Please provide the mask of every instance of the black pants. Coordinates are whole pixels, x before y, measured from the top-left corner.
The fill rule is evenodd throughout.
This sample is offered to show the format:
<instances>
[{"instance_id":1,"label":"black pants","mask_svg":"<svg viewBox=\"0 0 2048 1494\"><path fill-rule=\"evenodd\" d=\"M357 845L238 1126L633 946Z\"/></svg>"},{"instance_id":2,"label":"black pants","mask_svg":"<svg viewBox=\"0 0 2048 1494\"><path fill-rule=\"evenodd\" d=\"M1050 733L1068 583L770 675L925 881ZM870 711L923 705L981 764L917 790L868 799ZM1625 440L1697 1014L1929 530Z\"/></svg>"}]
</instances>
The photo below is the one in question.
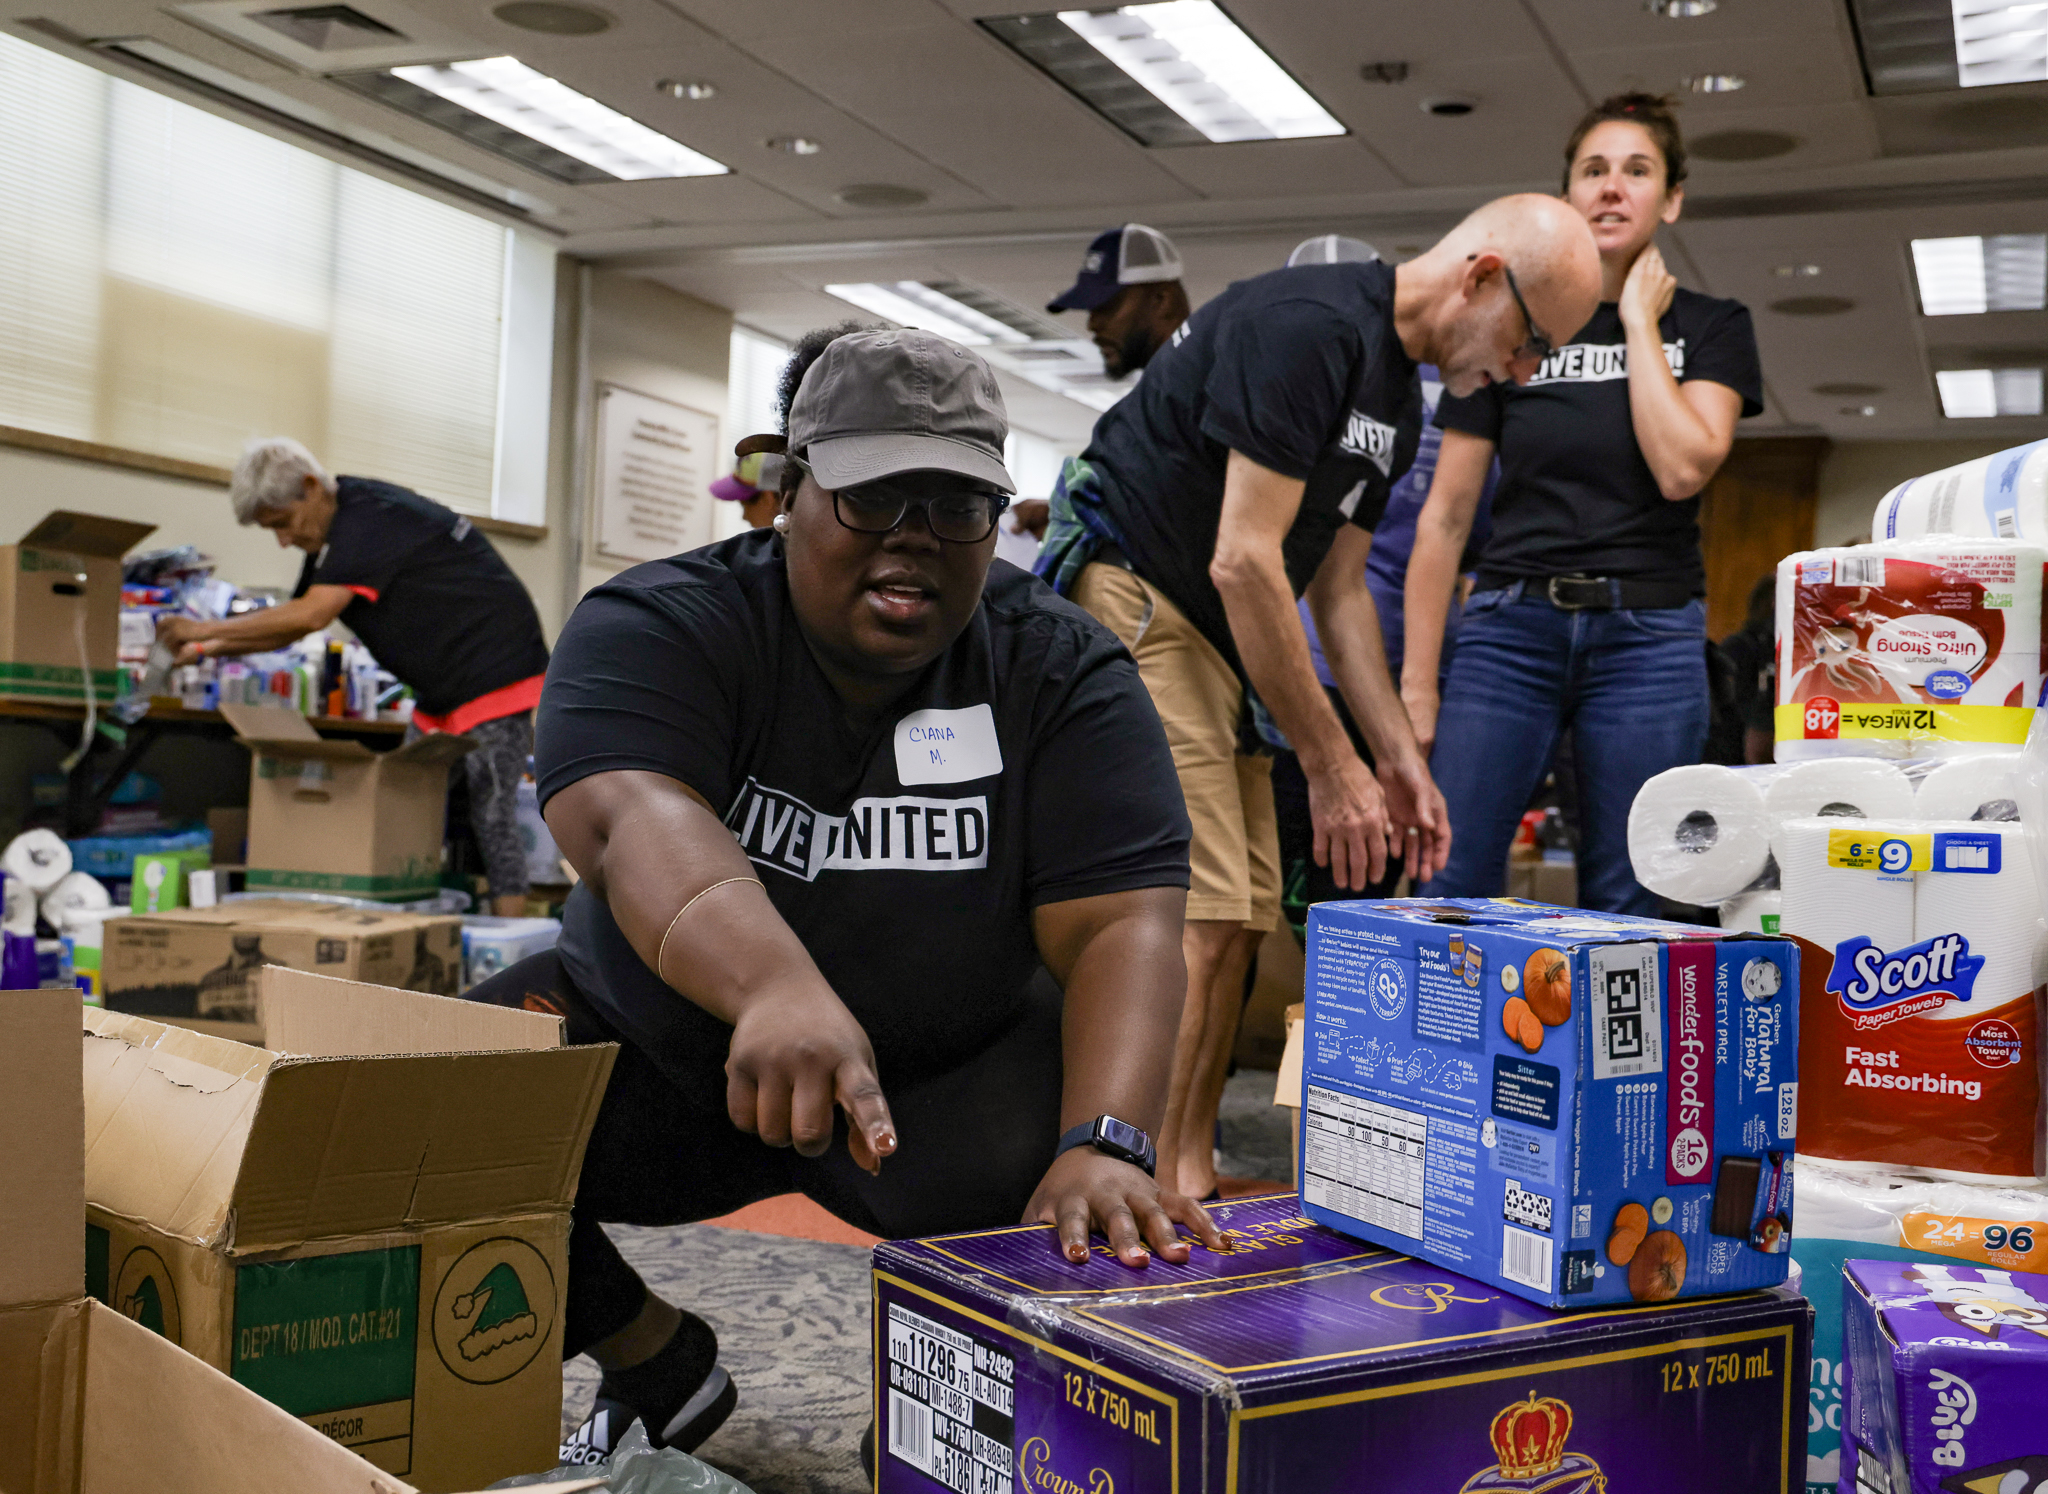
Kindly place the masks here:
<instances>
[{"instance_id":1,"label":"black pants","mask_svg":"<svg viewBox=\"0 0 2048 1494\"><path fill-rule=\"evenodd\" d=\"M664 1077L646 1052L621 1040L574 985L552 950L519 962L470 990L469 999L562 1013L571 1043L622 1042L589 1143L573 1211L563 1357L572 1358L629 1324L644 1305L645 1288L600 1224L672 1225L710 1219L780 1193L802 1193L856 1228L891 1239L1016 1224L1053 1157L1061 1103L1060 992L1042 975L1023 1019L981 1053L946 1073L882 1076L900 1147L873 1178L848 1156L842 1112L833 1145L824 1156L810 1160L735 1129L723 1108L708 1111Z\"/></svg>"},{"instance_id":2,"label":"black pants","mask_svg":"<svg viewBox=\"0 0 2048 1494\"><path fill-rule=\"evenodd\" d=\"M1316 902L1343 899L1389 897L1402 877L1402 862L1391 858L1382 878L1357 891L1339 886L1329 866L1316 864L1313 853L1314 835L1307 780L1294 752L1277 752L1272 773L1283 885L1282 912L1299 939L1305 927L1307 907ZM1326 688L1326 693L1351 741L1368 768L1375 767L1374 758L1338 690Z\"/></svg>"}]
</instances>

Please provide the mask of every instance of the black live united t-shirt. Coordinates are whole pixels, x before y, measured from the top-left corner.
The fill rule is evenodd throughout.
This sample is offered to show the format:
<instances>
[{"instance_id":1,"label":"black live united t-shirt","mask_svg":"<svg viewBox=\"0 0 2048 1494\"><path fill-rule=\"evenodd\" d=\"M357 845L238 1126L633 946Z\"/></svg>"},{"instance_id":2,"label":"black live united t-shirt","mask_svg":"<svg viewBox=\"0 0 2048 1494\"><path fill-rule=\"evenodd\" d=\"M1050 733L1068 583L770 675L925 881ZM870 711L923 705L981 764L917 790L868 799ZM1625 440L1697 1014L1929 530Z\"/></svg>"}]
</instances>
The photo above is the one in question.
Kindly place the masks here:
<instances>
[{"instance_id":1,"label":"black live united t-shirt","mask_svg":"<svg viewBox=\"0 0 2048 1494\"><path fill-rule=\"evenodd\" d=\"M1294 595L1302 594L1345 521L1372 530L1384 510L1392 482L1405 472L1414 457L1422 420L1420 382L1393 329L1394 270L1376 262L1287 268L1236 283L1197 310L1148 364L1139 388L1100 417L1084 456L1099 474L1106 510L1137 573L1179 607L1234 667L1238 661L1223 603L1208 575L1218 536L1228 455L1233 449L1276 473L1307 482L1302 505L1282 549Z\"/></svg>"},{"instance_id":2,"label":"black live united t-shirt","mask_svg":"<svg viewBox=\"0 0 2048 1494\"><path fill-rule=\"evenodd\" d=\"M336 509L323 550L307 558L294 596L302 596L311 585L339 585L357 594L339 616L384 667L412 689L421 711L442 716L486 694L543 674L549 658L537 612L524 586L470 520L401 486L346 475L337 479Z\"/></svg>"},{"instance_id":3,"label":"black live united t-shirt","mask_svg":"<svg viewBox=\"0 0 2048 1494\"><path fill-rule=\"evenodd\" d=\"M1676 501L1664 498L1635 438L1630 412L1626 339L1616 303L1603 303L1570 343L1553 351L1526 386L1494 385L1462 399L1446 395L1437 407L1436 424L1492 441L1498 448L1500 475L1493 497L1493 531L1480 560L1480 586L1497 587L1516 579L1578 574L1674 583L1705 593L1695 496ZM1762 383L1751 315L1741 303L1680 289L1659 325L1666 358L1680 383L1703 379L1723 384L1741 396L1743 417L1762 413Z\"/></svg>"},{"instance_id":4,"label":"black live united t-shirt","mask_svg":"<svg viewBox=\"0 0 2048 1494\"><path fill-rule=\"evenodd\" d=\"M769 530L630 570L583 599L560 636L539 709L536 753L541 801L592 773L643 769L679 780L716 809L749 857L772 902L872 1040L883 1080L942 1071L982 1050L1023 1014L1026 989L1040 964L1029 920L1035 906L1138 888L1187 885L1189 828L1163 730L1131 659L1111 633L1027 573L996 560L968 628L871 727L858 728L815 662L792 611L782 555ZM717 1105L731 1029L662 982L633 951L606 905L584 885L569 898L559 952L569 975L621 1034L648 1050L666 1072Z\"/></svg>"}]
</instances>

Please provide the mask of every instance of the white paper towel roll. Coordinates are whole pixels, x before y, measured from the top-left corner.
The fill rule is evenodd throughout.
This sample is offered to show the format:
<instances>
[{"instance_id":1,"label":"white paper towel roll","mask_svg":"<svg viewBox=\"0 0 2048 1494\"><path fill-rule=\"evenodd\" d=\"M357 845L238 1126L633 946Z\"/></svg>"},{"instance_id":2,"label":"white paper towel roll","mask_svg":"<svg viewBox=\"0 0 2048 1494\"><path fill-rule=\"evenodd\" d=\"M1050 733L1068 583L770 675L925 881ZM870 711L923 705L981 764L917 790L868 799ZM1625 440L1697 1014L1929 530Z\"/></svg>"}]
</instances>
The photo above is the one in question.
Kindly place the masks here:
<instances>
[{"instance_id":1,"label":"white paper towel roll","mask_svg":"<svg viewBox=\"0 0 2048 1494\"><path fill-rule=\"evenodd\" d=\"M1929 821L2012 821L2021 818L2018 802L2018 752L2004 751L1951 759L1936 764L1919 783L1913 808L1917 818Z\"/></svg>"},{"instance_id":2,"label":"white paper towel roll","mask_svg":"<svg viewBox=\"0 0 2048 1494\"><path fill-rule=\"evenodd\" d=\"M1924 831L1968 833L1974 837L1994 836L2001 841L1998 872L1944 869L1938 840L1935 867L1916 876L1914 940L1918 942L1957 932L1968 938L1970 954L1986 960L1977 977L1973 999L1967 1003L1952 1001L1924 1015L1930 1020L1952 1020L1975 1016L2033 990L2041 912L2034 871L2019 825L2002 822L1953 822L1924 825Z\"/></svg>"},{"instance_id":3,"label":"white paper towel roll","mask_svg":"<svg viewBox=\"0 0 2048 1494\"><path fill-rule=\"evenodd\" d=\"M1832 758L1804 761L1785 766L1764 791L1765 806L1776 825L1813 816L1905 819L1913 817L1914 792L1911 780L1893 763L1867 758Z\"/></svg>"},{"instance_id":4,"label":"white paper towel roll","mask_svg":"<svg viewBox=\"0 0 2048 1494\"><path fill-rule=\"evenodd\" d=\"M1719 909L1720 927L1725 930L1758 933L1777 934L1781 928L1783 897L1781 889L1767 888L1740 893L1721 904Z\"/></svg>"},{"instance_id":5,"label":"white paper towel roll","mask_svg":"<svg viewBox=\"0 0 2048 1494\"><path fill-rule=\"evenodd\" d=\"M0 859L9 875L19 879L37 894L47 891L72 871L72 858L70 849L63 839L50 830L36 829L21 833L8 844Z\"/></svg>"},{"instance_id":6,"label":"white paper towel roll","mask_svg":"<svg viewBox=\"0 0 2048 1494\"><path fill-rule=\"evenodd\" d=\"M42 896L40 906L43 919L61 934L69 932L68 923L75 921L74 915L89 913L98 914L110 908L111 898L105 886L89 874L73 871Z\"/></svg>"},{"instance_id":7,"label":"white paper towel roll","mask_svg":"<svg viewBox=\"0 0 2048 1494\"><path fill-rule=\"evenodd\" d=\"M1829 835L1848 826L1839 816L1790 819L1779 827L1774 840L1782 886L1781 933L1806 939L1826 951L1860 935L1888 945L1905 945L1914 926L1915 889L1912 875L1887 876L1871 870L1833 866L1828 863ZM1924 825L1896 820L1869 825L1875 833L1890 829L1902 834L1925 831Z\"/></svg>"},{"instance_id":8,"label":"white paper towel roll","mask_svg":"<svg viewBox=\"0 0 2048 1494\"><path fill-rule=\"evenodd\" d=\"M1632 804L1628 825L1631 860L1638 881L1660 895L1693 904L1717 903L1738 893L1759 877L1769 853L1770 823L1763 797L1753 783L1722 766L1703 764L1670 769L1646 781Z\"/></svg>"}]
</instances>

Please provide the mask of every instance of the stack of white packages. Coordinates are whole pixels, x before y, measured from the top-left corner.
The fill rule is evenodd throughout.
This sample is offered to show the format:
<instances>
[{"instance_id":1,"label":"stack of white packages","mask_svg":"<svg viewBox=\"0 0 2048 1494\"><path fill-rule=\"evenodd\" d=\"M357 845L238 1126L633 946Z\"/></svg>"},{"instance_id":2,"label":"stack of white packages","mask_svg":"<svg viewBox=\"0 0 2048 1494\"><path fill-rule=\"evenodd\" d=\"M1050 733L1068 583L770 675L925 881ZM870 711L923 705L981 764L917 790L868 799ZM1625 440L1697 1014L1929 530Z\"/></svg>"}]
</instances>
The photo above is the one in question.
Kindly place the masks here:
<instances>
[{"instance_id":1,"label":"stack of white packages","mask_svg":"<svg viewBox=\"0 0 2048 1494\"><path fill-rule=\"evenodd\" d=\"M2043 578L2048 552L2041 543L1955 536L1933 536L1791 555L1780 562L1777 579L1776 635L1778 682L1775 710L1776 758L1953 756L2018 748L2042 694Z\"/></svg>"}]
</instances>

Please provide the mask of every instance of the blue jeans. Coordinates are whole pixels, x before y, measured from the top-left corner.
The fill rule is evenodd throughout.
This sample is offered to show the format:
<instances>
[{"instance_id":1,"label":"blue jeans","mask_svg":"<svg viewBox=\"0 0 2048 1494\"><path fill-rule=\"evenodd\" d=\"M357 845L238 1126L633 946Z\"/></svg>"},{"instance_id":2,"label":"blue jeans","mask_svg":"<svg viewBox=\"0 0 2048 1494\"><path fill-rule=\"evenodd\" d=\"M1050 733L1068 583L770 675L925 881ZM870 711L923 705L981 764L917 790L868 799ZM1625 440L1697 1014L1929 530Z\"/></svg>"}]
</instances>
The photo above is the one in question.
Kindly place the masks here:
<instances>
[{"instance_id":1,"label":"blue jeans","mask_svg":"<svg viewBox=\"0 0 2048 1494\"><path fill-rule=\"evenodd\" d=\"M1629 810L1640 785L1662 770L1699 761L1709 717L1703 602L1655 610L1562 610L1518 585L1479 593L1468 602L1442 703L1431 767L1448 805L1454 838L1448 865L1422 892L1435 896L1493 896L1503 892L1507 854L1518 823L1550 765L1562 730L1574 733L1580 812L1579 897L1588 909L1655 915L1660 901L1634 879L1625 832Z\"/></svg>"}]
</instances>

